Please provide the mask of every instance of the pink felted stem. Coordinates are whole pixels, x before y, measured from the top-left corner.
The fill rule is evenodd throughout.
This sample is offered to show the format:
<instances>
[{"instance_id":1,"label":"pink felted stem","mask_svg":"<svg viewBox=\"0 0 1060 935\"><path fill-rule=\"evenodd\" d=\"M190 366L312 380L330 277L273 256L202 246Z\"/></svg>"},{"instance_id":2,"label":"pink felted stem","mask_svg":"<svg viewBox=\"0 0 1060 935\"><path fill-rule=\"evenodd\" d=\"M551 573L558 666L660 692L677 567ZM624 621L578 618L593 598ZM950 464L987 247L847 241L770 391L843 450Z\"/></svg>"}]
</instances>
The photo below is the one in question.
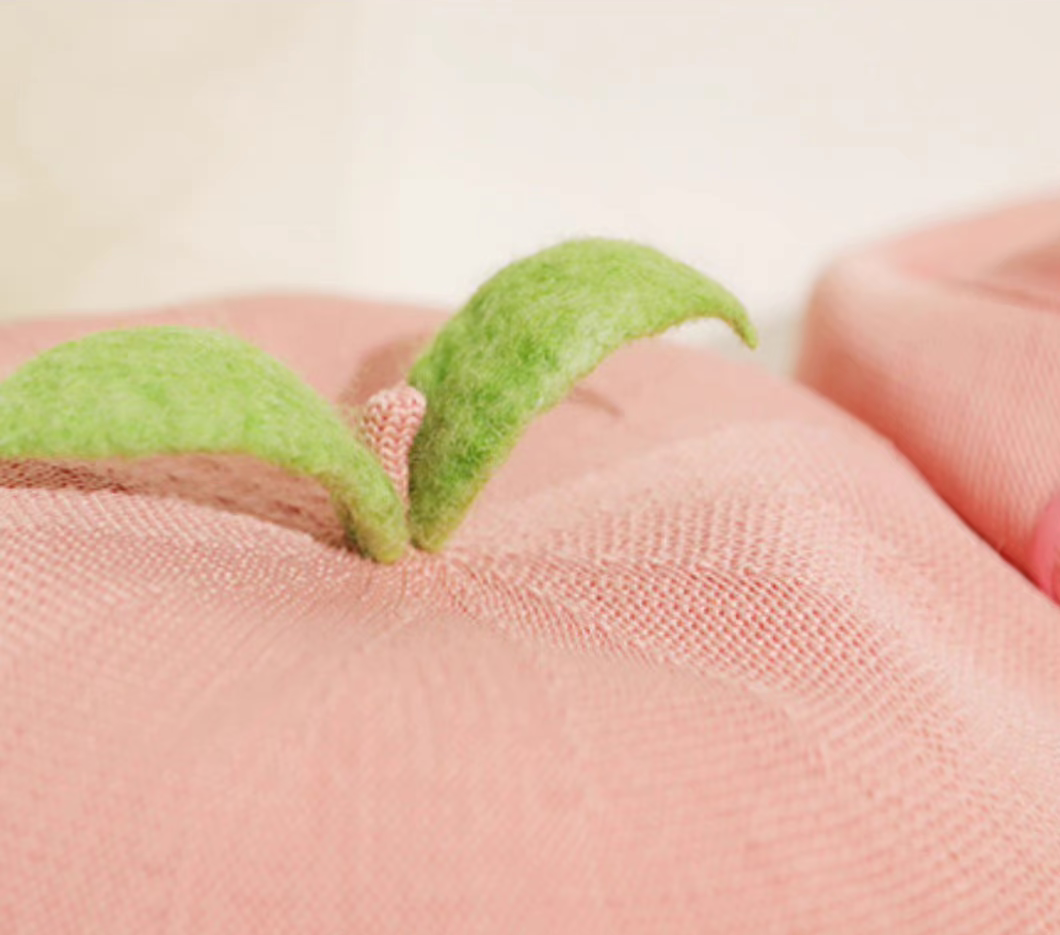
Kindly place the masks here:
<instances>
[{"instance_id":1,"label":"pink felted stem","mask_svg":"<svg viewBox=\"0 0 1060 935\"><path fill-rule=\"evenodd\" d=\"M426 412L426 398L419 390L403 383L397 386L379 391L369 398L362 411L360 429L368 445L376 455L400 495L407 501L409 473L408 459L411 448Z\"/></svg>"}]
</instances>

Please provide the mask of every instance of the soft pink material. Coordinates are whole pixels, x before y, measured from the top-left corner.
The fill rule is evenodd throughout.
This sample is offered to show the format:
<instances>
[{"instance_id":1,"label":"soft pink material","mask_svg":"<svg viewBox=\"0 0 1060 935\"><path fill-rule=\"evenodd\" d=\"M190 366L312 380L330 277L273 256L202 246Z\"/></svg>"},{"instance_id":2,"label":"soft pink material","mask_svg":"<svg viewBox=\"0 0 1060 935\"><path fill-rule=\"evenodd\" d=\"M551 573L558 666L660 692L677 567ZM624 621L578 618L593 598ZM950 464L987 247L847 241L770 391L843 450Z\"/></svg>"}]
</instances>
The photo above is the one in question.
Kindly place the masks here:
<instances>
[{"instance_id":1,"label":"soft pink material","mask_svg":"<svg viewBox=\"0 0 1060 935\"><path fill-rule=\"evenodd\" d=\"M1037 531L1050 501L1060 492L1060 198L1056 198L941 227L845 258L823 277L811 305L799 374L805 381L892 439L950 504L989 542L1020 568L1041 578L1047 572L1032 568Z\"/></svg>"},{"instance_id":2,"label":"soft pink material","mask_svg":"<svg viewBox=\"0 0 1060 935\"><path fill-rule=\"evenodd\" d=\"M373 394L364 404L359 427L367 444L376 456L396 489L407 502L409 478L409 455L426 412L426 400L422 392L408 384L402 383Z\"/></svg>"},{"instance_id":3,"label":"soft pink material","mask_svg":"<svg viewBox=\"0 0 1060 935\"><path fill-rule=\"evenodd\" d=\"M1054 497L1040 517L1032 545L1030 561L1030 571L1032 578L1042 590L1056 601L1060 602L1060 523L1060 495Z\"/></svg>"},{"instance_id":4,"label":"soft pink material","mask_svg":"<svg viewBox=\"0 0 1060 935\"><path fill-rule=\"evenodd\" d=\"M1060 922L1060 611L956 515L891 444L808 391L707 354L646 342L612 357L569 401L536 422L445 552L382 568L341 550L326 496L241 461L7 467L0 490L0 930L22 933L617 933L985 933L1054 931ZM229 328L279 356L336 399L406 356L437 320L423 313L320 299L283 298L168 312L162 319ZM11 326L0 333L0 374L53 343L127 319ZM925 413L946 391L960 344L929 339L937 381L919 384ZM1002 472L968 448L963 473ZM1024 357L1007 347L1003 366L1025 371ZM1040 334L1060 354L1059 331Z\"/></svg>"}]
</instances>

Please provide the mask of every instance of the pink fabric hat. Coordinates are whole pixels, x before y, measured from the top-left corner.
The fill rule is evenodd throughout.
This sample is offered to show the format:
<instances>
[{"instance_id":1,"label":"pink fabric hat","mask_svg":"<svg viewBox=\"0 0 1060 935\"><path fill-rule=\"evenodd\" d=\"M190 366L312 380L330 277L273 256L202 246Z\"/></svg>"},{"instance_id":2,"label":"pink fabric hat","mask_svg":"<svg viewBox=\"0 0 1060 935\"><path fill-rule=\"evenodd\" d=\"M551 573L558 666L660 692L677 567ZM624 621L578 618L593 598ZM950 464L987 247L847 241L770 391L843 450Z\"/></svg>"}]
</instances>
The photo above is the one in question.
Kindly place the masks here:
<instances>
[{"instance_id":1,"label":"pink fabric hat","mask_svg":"<svg viewBox=\"0 0 1060 935\"><path fill-rule=\"evenodd\" d=\"M842 301L832 279L816 312L804 374L833 392L818 346L830 340L837 374L840 324L888 353L860 370L884 394L881 372L901 366L919 378L921 416L933 410L939 465L953 451L950 473L929 475L913 432L893 432L897 446L809 390L714 356L648 341L616 354L564 403L535 423L445 551L381 567L338 546L341 533L323 491L246 460L196 457L117 464L0 465L0 932L53 933L519 932L524 933L904 933L1048 931L1060 918L1060 623L1057 608L995 549L985 505L961 502L945 478L987 476L1010 483L1002 462L975 459L946 433L968 415L951 395L974 328L931 341L933 322L951 315L943 301L908 327ZM332 399L359 398L394 382L437 319L428 313L330 299L286 297L211 304L146 318L29 323L0 330L0 377L44 348L91 331L152 320L225 328L276 354ZM1037 345L1001 344L998 368L1026 372L1047 346L1060 356L1060 332L1040 326ZM1053 479L1042 479L1033 505L1001 515L997 529L1030 528ZM991 395L992 425L1001 426L1009 400Z\"/></svg>"}]
</instances>

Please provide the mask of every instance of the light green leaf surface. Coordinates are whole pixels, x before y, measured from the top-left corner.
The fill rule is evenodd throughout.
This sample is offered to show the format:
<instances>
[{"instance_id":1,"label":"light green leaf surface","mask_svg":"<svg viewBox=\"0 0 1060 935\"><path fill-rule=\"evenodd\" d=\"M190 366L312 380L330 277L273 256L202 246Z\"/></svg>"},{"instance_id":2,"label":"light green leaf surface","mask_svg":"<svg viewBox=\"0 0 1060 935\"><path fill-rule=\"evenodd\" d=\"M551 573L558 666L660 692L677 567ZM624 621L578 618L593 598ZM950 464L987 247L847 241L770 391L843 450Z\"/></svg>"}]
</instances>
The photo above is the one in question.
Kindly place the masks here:
<instances>
[{"instance_id":1,"label":"light green leaf surface","mask_svg":"<svg viewBox=\"0 0 1060 935\"><path fill-rule=\"evenodd\" d=\"M506 267L479 289L462 311L446 324L410 374L410 382L428 397L427 413L410 458L410 519L413 541L423 549L438 551L460 523L477 494L506 458L529 423L540 413L557 404L608 355L632 340L656 334L693 318L716 317L728 323L751 348L757 344L755 331L739 301L713 280L649 247L621 241L591 239L566 242Z\"/></svg>"},{"instance_id":2,"label":"light green leaf surface","mask_svg":"<svg viewBox=\"0 0 1060 935\"><path fill-rule=\"evenodd\" d=\"M352 543L370 557L387 563L399 559L409 538L401 499L373 454L346 426L333 408L298 376L271 356L233 336L200 328L148 327L101 333L51 349L26 364L0 386L0 459L87 459L148 456L163 453L236 453L253 455L295 474L315 478L331 492Z\"/></svg>"}]
</instances>

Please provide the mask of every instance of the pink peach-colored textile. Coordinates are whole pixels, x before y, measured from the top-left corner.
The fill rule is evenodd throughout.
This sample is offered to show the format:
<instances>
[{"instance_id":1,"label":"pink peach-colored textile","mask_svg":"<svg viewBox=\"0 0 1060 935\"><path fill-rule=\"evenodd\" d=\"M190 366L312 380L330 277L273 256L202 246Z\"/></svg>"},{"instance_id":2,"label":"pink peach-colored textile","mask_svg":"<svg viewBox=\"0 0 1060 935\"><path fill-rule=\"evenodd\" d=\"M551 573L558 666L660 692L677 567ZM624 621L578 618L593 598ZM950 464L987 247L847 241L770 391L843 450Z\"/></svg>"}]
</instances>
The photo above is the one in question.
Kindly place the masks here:
<instances>
[{"instance_id":1,"label":"pink peach-colored textile","mask_svg":"<svg viewBox=\"0 0 1060 935\"><path fill-rule=\"evenodd\" d=\"M984 525L973 528L893 443L811 391L709 354L648 342L618 353L563 404L535 423L445 552L382 568L343 550L326 495L241 459L155 459L135 465L21 464L0 468L0 932L216 935L291 933L1022 933L1060 930L1060 610L996 549ZM279 356L335 400L360 399L394 381L437 318L426 313L306 296L201 305L152 318L230 329ZM16 325L0 331L0 376L54 342L142 318ZM942 404L961 345L928 337L936 369L920 383L922 413L937 402L939 425L962 414ZM969 446L950 474L1006 481L1003 466ZM1005 348L1004 367L1026 370L1036 351ZM818 329L835 328L835 311L818 312ZM1060 356L1060 331L1038 334ZM893 352L891 366L924 371ZM1008 402L990 399L997 420Z\"/></svg>"},{"instance_id":2,"label":"pink peach-colored textile","mask_svg":"<svg viewBox=\"0 0 1060 935\"><path fill-rule=\"evenodd\" d=\"M1044 555L1048 535L1038 533L1049 503L1060 491L1060 197L946 225L843 258L821 279L811 304L799 373L803 380L891 439L963 518L990 544L1049 590L1060 554Z\"/></svg>"},{"instance_id":3,"label":"pink peach-colored textile","mask_svg":"<svg viewBox=\"0 0 1060 935\"><path fill-rule=\"evenodd\" d=\"M396 489L407 502L409 479L409 458L415 439L426 413L426 398L419 390L405 383L378 391L364 402L359 421L359 429L369 448L373 452Z\"/></svg>"}]
</instances>

